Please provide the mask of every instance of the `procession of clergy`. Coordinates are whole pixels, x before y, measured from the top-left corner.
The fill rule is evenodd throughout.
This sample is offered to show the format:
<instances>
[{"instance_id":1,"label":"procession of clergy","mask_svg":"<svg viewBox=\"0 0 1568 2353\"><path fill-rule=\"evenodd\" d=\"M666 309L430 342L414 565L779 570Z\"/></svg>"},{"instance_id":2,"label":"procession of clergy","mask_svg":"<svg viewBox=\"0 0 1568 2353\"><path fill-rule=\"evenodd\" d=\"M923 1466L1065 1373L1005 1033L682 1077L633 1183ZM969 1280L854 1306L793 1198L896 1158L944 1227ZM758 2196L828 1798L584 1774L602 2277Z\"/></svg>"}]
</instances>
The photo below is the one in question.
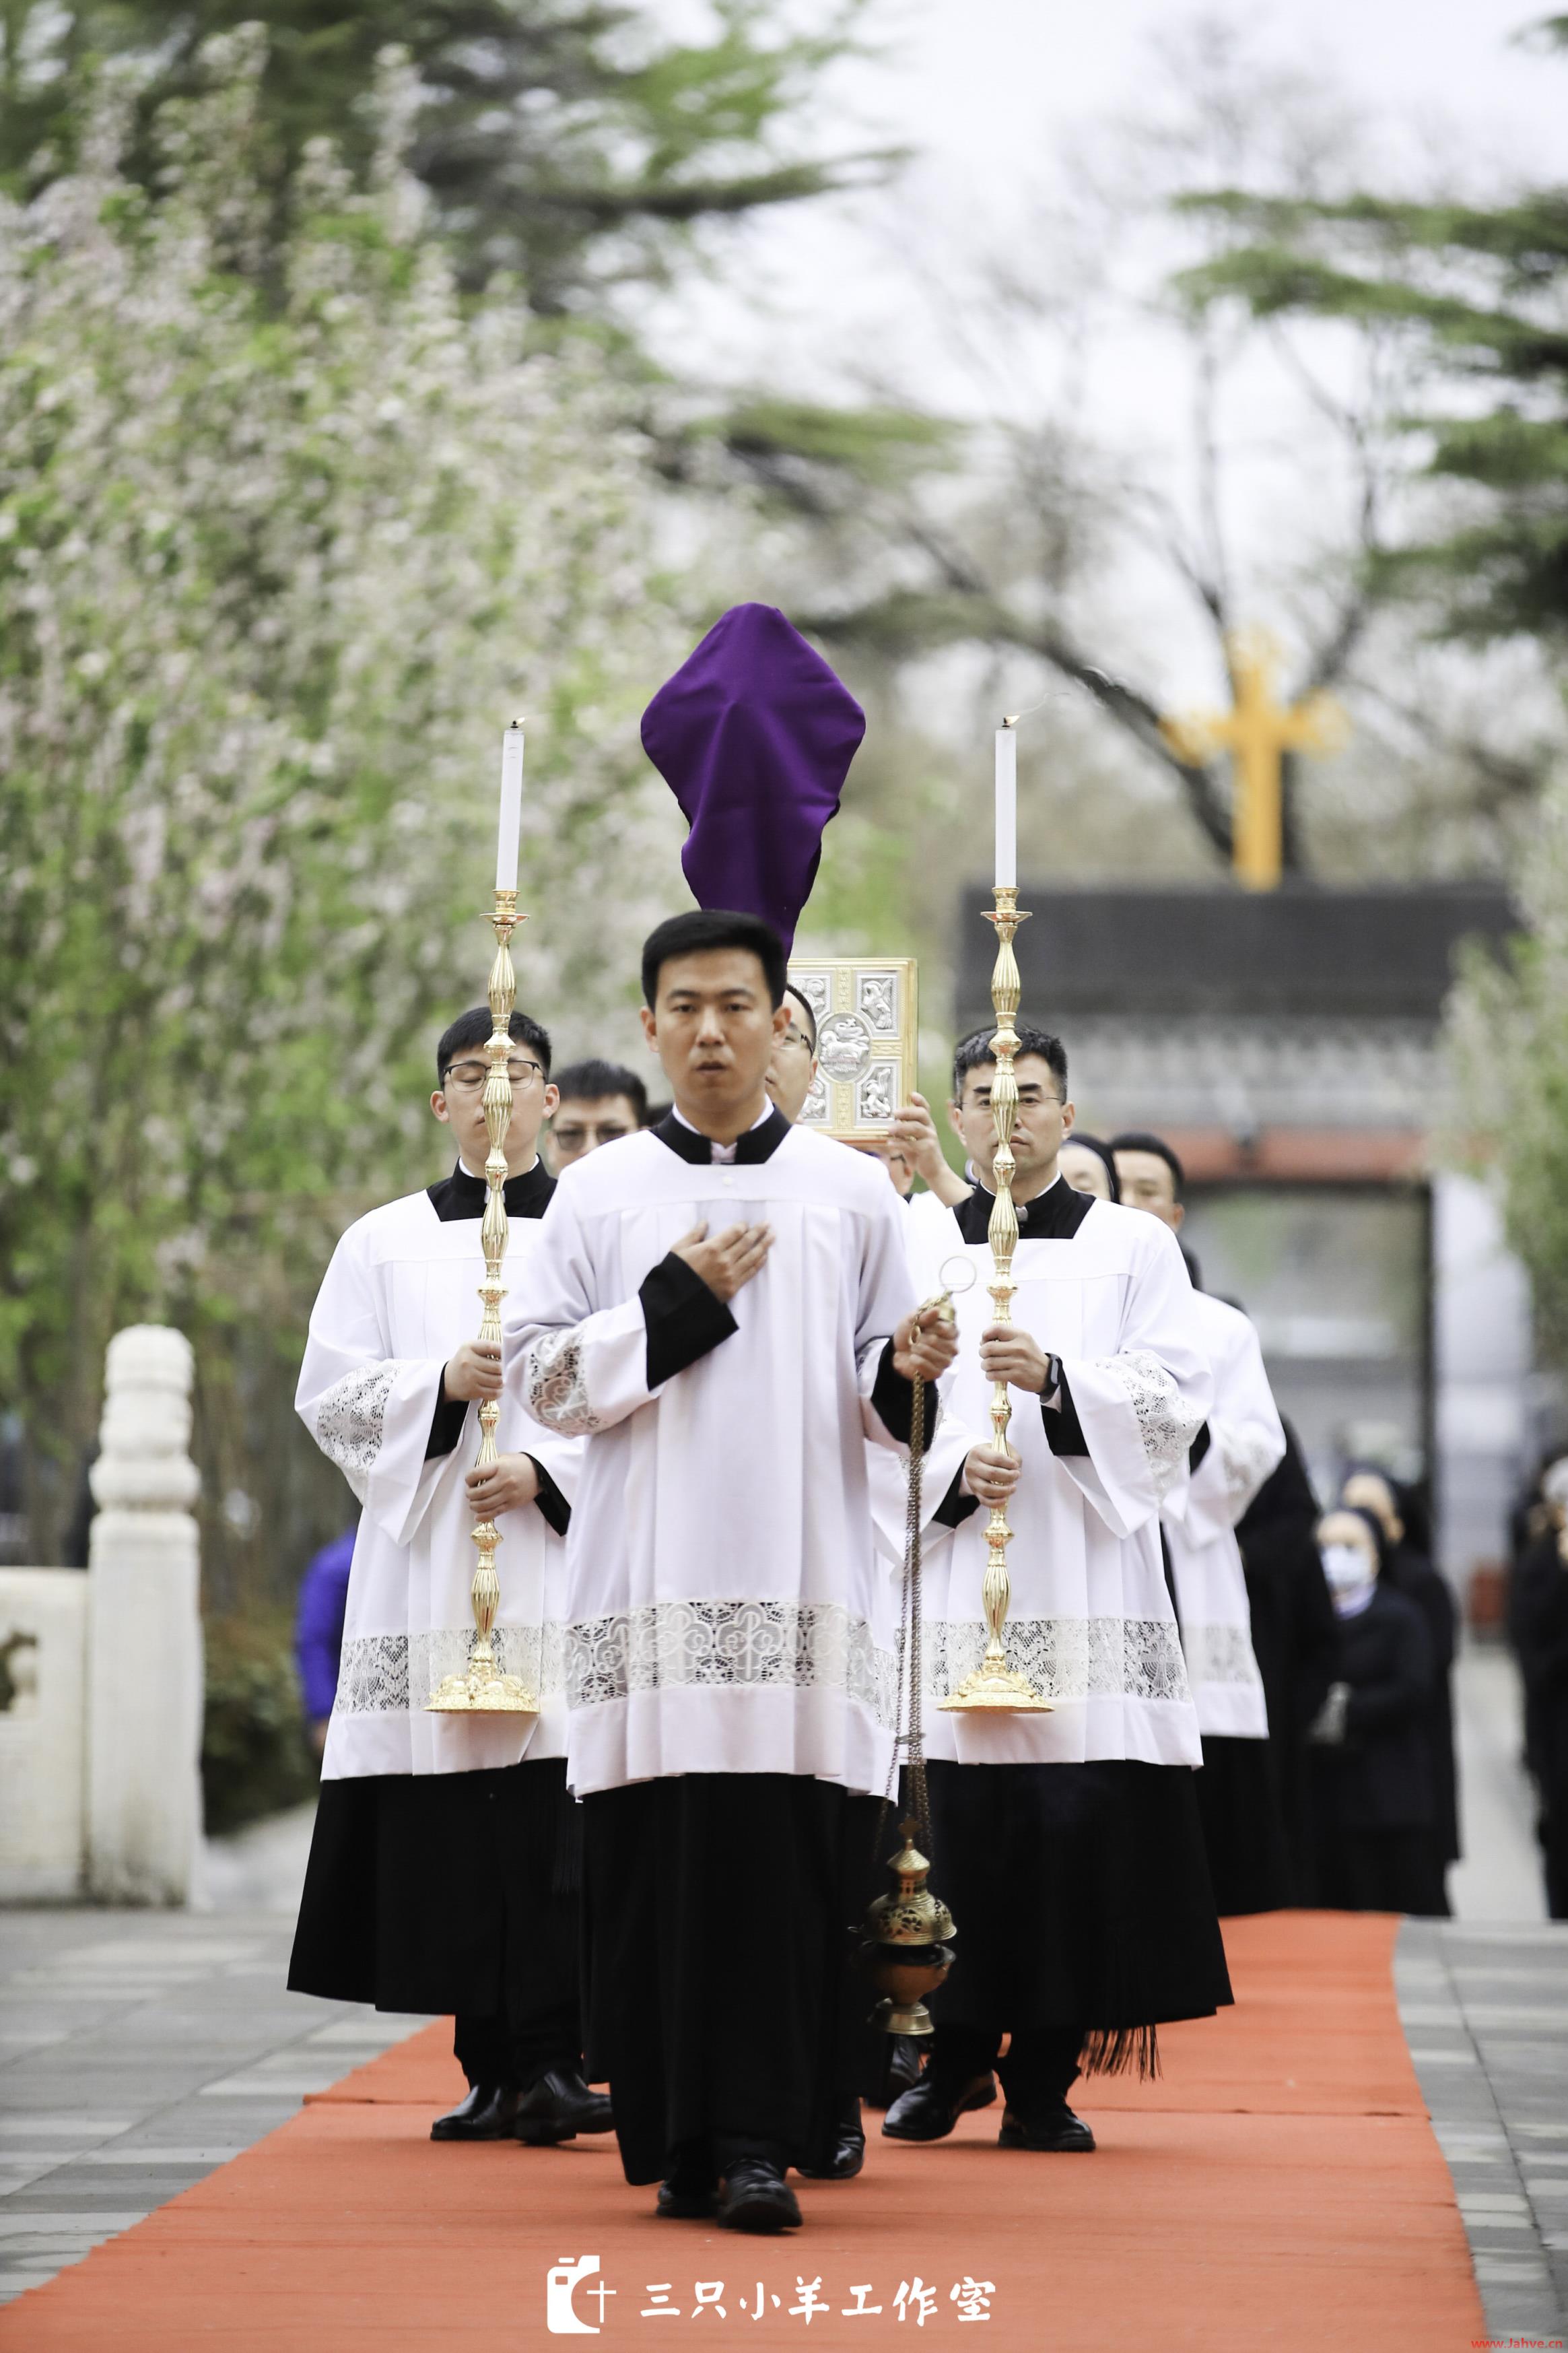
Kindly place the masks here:
<instances>
[{"instance_id":1,"label":"procession of clergy","mask_svg":"<svg viewBox=\"0 0 1568 2353\"><path fill-rule=\"evenodd\" d=\"M801 2223L790 2172L837 2184L861 2171L867 2105L890 2137L929 2142L1003 2094L999 2146L1033 2154L1093 2150L1067 2094L1081 2071L1155 2065L1157 2028L1230 2003L1218 1915L1303 1901L1440 1910L1453 1799L1432 1795L1445 1683L1424 1596L1399 1590L1399 1496L1367 1473L1324 1522L1274 1405L1247 1317L1199 1288L1180 1245L1180 1163L1157 1135L1077 1139L1063 1044L1019 1023L1013 1322L988 1303L995 1063L989 1028L957 1045L949 1112L967 1173L953 1172L921 1097L900 1107L877 1153L796 1125L816 1073L816 1018L788 980L787 949L865 720L825 661L769 607L728 613L648 707L643 740L691 824L682 865L697 907L660 923L641 948L642 1027L673 1102L650 1125L631 1073L589 1065L563 1103L540 1020L512 1016L503 1346L476 1342L489 1013L464 1013L438 1040L432 1108L458 1149L449 1177L360 1219L339 1242L312 1314L299 1410L361 1500L336 1695L289 1983L300 1991L454 2018L469 2093L433 2136L546 2145L614 2129L628 2181L658 2185L657 2212L768 2232ZM896 1779L909 1455L916 1382L923 1391L921 1669L933 1883L957 1924L927 2043L876 2032L852 1947L889 1851L883 1802ZM471 1525L500 1526L498 1659L539 1697L528 1715L428 1713L429 1695L469 1655ZM986 1512L1002 1504L1011 1528L1006 1652L1049 1711L946 1713L938 1704L981 1660ZM477 1406L499 1398L498 1461L475 1470ZM1014 1403L1005 1448L989 1422L994 1382ZM538 1155L553 1113L559 1177Z\"/></svg>"}]
</instances>

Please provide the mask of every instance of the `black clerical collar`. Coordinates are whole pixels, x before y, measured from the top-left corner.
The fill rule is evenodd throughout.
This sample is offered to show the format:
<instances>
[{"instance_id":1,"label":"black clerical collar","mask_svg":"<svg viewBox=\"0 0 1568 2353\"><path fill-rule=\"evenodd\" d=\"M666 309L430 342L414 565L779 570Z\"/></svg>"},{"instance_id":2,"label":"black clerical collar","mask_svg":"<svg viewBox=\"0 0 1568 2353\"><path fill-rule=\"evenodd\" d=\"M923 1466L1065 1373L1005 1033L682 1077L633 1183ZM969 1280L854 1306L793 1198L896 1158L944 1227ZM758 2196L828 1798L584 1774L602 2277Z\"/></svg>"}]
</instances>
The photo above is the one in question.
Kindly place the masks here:
<instances>
[{"instance_id":1,"label":"black clerical collar","mask_svg":"<svg viewBox=\"0 0 1568 2353\"><path fill-rule=\"evenodd\" d=\"M791 1131L791 1124L774 1105L763 1119L735 1141L733 1166L757 1165L769 1160ZM713 1141L678 1118L673 1110L648 1131L679 1157L694 1166L710 1166L713 1165Z\"/></svg>"},{"instance_id":2,"label":"black clerical collar","mask_svg":"<svg viewBox=\"0 0 1568 2353\"><path fill-rule=\"evenodd\" d=\"M449 1177L427 1188L427 1195L441 1223L482 1219L487 1198L487 1185L482 1178L473 1176L459 1161ZM548 1174L541 1158L537 1158L531 1169L506 1179L503 1191L507 1218L535 1219L542 1217L554 1190L556 1180Z\"/></svg>"},{"instance_id":3,"label":"black clerical collar","mask_svg":"<svg viewBox=\"0 0 1568 2353\"><path fill-rule=\"evenodd\" d=\"M1067 1240L1074 1238L1092 1206L1094 1197L1076 1192L1060 1175L1044 1193L1016 1208L1022 1240ZM996 1196L977 1181L973 1191L955 1211L962 1237L967 1242L985 1242L988 1238L988 1224Z\"/></svg>"}]
</instances>

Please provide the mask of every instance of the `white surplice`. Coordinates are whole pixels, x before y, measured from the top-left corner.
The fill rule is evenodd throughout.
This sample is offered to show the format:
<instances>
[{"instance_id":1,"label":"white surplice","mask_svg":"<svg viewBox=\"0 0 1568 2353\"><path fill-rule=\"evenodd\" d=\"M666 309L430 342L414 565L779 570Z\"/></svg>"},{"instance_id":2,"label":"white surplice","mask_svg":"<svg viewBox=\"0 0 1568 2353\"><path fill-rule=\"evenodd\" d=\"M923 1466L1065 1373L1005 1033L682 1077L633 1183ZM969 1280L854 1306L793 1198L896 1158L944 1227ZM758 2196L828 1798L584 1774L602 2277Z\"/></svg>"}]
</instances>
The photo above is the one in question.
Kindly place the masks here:
<instances>
[{"instance_id":1,"label":"white surplice","mask_svg":"<svg viewBox=\"0 0 1568 2353\"><path fill-rule=\"evenodd\" d=\"M1264 1690L1251 1641L1249 1603L1235 1525L1286 1451L1284 1432L1268 1380L1257 1333L1247 1315L1221 1300L1197 1290L1192 1299L1215 1384L1207 1451L1185 1484L1184 1508L1166 1514L1165 1529L1180 1613L1182 1643L1203 1734L1262 1740L1269 1737Z\"/></svg>"},{"instance_id":2,"label":"white surplice","mask_svg":"<svg viewBox=\"0 0 1568 2353\"><path fill-rule=\"evenodd\" d=\"M1013 1319L1061 1361L1088 1453L1053 1453L1039 1398L1015 1388L1009 1442L1022 1459L1021 1482L1009 1505L1011 1605L1004 1636L1009 1661L1053 1706L1049 1715L943 1713L937 1704L979 1662L986 1641L981 1605L987 1513L978 1509L952 1535L928 1527L923 1567L924 1734L928 1757L978 1764L1119 1759L1197 1767L1202 1742L1160 1550L1160 1504L1184 1480L1188 1450L1210 1407L1211 1387L1187 1272L1173 1234L1146 1214L1074 1194L1062 1185L1028 1206L1014 1261ZM972 1442L990 1440L990 1385L979 1366L978 1336L995 1314L985 1287L993 1271L988 1242L963 1240L959 1218L967 1208L972 1227L988 1206L987 1195L952 1213L927 1195L910 1205L910 1242L919 1292L937 1290L942 1264L961 1251L976 1265L976 1286L955 1299L961 1344L958 1364L942 1382L949 1478L959 1452L961 1425ZM1069 1237L1032 1239L1029 1232L1062 1220L1079 1221Z\"/></svg>"},{"instance_id":3,"label":"white surplice","mask_svg":"<svg viewBox=\"0 0 1568 2353\"><path fill-rule=\"evenodd\" d=\"M587 1438L567 1548L569 1779L577 1795L686 1772L787 1773L879 1795L888 1776L894 1696L894 1588L874 1548L865 1458L866 1436L897 1447L871 1400L885 1345L913 1303L899 1220L904 1213L879 1164L775 1118L763 1122L769 1156L700 1165L649 1130L566 1168L508 1314L508 1389L555 1429ZM763 1270L729 1303L735 1330L650 1390L642 1283L696 1225L716 1232L741 1219L765 1219L774 1237Z\"/></svg>"},{"instance_id":4,"label":"white surplice","mask_svg":"<svg viewBox=\"0 0 1568 2353\"><path fill-rule=\"evenodd\" d=\"M499 1517L497 1660L541 1699L537 1715L428 1715L425 1704L445 1675L464 1671L475 1633L469 1595L475 1556L465 1481L479 1448L477 1407L469 1404L456 1447L433 1460L426 1456L445 1362L479 1330L484 1263L478 1218L442 1222L423 1191L379 1208L350 1227L338 1244L313 1310L295 1405L321 1448L343 1472L363 1506L351 1573L338 1688L322 1764L323 1778L458 1772L564 1755L562 1647L564 1546L534 1504ZM514 1396L502 1398L497 1449L535 1457L570 1503L582 1448L532 1423ZM511 1219L503 1276L510 1291L523 1280L542 1233L538 1219Z\"/></svg>"}]
</instances>

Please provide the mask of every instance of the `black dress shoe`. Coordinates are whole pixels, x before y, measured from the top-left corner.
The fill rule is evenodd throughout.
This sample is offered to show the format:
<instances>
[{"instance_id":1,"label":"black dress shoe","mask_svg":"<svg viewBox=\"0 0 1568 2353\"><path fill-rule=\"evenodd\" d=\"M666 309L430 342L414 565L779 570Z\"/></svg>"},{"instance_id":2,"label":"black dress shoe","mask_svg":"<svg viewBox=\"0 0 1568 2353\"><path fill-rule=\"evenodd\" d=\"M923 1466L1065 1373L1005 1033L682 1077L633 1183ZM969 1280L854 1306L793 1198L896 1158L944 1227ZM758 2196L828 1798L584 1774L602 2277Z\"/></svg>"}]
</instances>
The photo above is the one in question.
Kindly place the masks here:
<instances>
[{"instance_id":1,"label":"black dress shoe","mask_svg":"<svg viewBox=\"0 0 1568 2353\"><path fill-rule=\"evenodd\" d=\"M660 2184L656 2203L656 2216L671 2219L707 2220L714 2213L718 2195L717 2185L710 2178L678 2171Z\"/></svg>"},{"instance_id":2,"label":"black dress shoe","mask_svg":"<svg viewBox=\"0 0 1568 2353\"><path fill-rule=\"evenodd\" d=\"M518 2104L511 2129L518 2139L529 2145L556 2145L581 2133L596 2134L613 2130L612 2103L605 2094L594 2093L577 2072L562 2069L551 2069L538 2079Z\"/></svg>"},{"instance_id":3,"label":"black dress shoe","mask_svg":"<svg viewBox=\"0 0 1568 2353\"><path fill-rule=\"evenodd\" d=\"M998 2136L998 2146L1040 2152L1075 2153L1093 2151L1097 2145L1091 2129L1064 2103L1032 2118L1024 2118L1006 2107Z\"/></svg>"},{"instance_id":4,"label":"black dress shoe","mask_svg":"<svg viewBox=\"0 0 1568 2353\"><path fill-rule=\"evenodd\" d=\"M801 2226L802 2217L797 2200L778 2167L763 2158L743 2158L734 2161L721 2185L717 2211L718 2226L750 2233L772 2234Z\"/></svg>"},{"instance_id":5,"label":"black dress shoe","mask_svg":"<svg viewBox=\"0 0 1568 2353\"><path fill-rule=\"evenodd\" d=\"M461 2104L432 2123L430 2137L438 2141L475 2141L505 2138L512 2135L522 2095L516 2086L482 2084L472 2086Z\"/></svg>"},{"instance_id":6,"label":"black dress shoe","mask_svg":"<svg viewBox=\"0 0 1568 2353\"><path fill-rule=\"evenodd\" d=\"M900 2095L887 2114L882 2126L883 2136L924 2143L944 2137L952 2131L961 2114L992 2105L995 2097L995 2078L991 2072L954 2083L936 2078L928 2069L915 2084Z\"/></svg>"},{"instance_id":7,"label":"black dress shoe","mask_svg":"<svg viewBox=\"0 0 1568 2353\"><path fill-rule=\"evenodd\" d=\"M845 2119L834 2130L829 2157L822 2166L800 2164L795 2168L805 2178L820 2180L841 2180L854 2178L862 2170L865 2161L866 2141L864 2130L858 2120L852 2123Z\"/></svg>"}]
</instances>

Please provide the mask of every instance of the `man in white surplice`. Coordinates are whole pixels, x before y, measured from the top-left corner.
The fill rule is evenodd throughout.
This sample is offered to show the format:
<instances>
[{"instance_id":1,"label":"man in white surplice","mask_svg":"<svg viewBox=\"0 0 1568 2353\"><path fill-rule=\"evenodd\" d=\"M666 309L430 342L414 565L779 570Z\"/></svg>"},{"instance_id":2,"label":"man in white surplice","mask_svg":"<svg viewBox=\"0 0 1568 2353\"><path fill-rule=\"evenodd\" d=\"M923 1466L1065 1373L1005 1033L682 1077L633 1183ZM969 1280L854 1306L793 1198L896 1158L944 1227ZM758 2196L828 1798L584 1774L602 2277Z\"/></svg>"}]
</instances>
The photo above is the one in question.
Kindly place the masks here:
<instances>
[{"instance_id":1,"label":"man in white surplice","mask_svg":"<svg viewBox=\"0 0 1568 2353\"><path fill-rule=\"evenodd\" d=\"M486 1132L482 1100L490 1015L477 1008L449 1026L437 1046L435 1116L452 1129L461 1156L448 1178L361 1218L339 1241L313 1311L296 1404L318 1444L346 1475L363 1506L350 1577L342 1660L289 1983L297 1989L397 2010L456 2014L456 2052L470 2082L468 2098L432 2129L437 2139L520 2138L540 2144L609 2128L608 2103L582 2081L576 1923L579 1841L575 1810L566 1791L561 1658L563 1542L580 1446L531 1422L514 1398L503 1398L495 1466L477 1472L477 1401L501 1394L500 1348L478 1342ZM537 1158L537 1131L555 1103L547 1032L521 1012L511 1017L513 1115L505 1140L509 1283L525 1271L554 1184ZM494 1517L500 1534L499 1660L539 1694L537 1715L431 1715L425 1705L444 1675L464 1669L472 1640L472 1525Z\"/></svg>"},{"instance_id":2,"label":"man in white surplice","mask_svg":"<svg viewBox=\"0 0 1568 2353\"><path fill-rule=\"evenodd\" d=\"M1275 1909L1289 1901L1289 1864L1263 1682L1254 1650L1246 1573L1234 1527L1285 1452L1285 1435L1268 1383L1256 1329L1241 1310L1202 1291L1195 1262L1188 1254L1195 1310L1214 1382L1214 1406L1193 1448L1190 1479L1166 1512L1165 1529L1184 1652L1202 1735L1204 1768L1196 1785L1216 1906L1223 1916ZM1182 1166L1170 1144L1152 1133L1128 1131L1111 1140L1122 1200L1179 1232L1184 1218Z\"/></svg>"},{"instance_id":3,"label":"man in white surplice","mask_svg":"<svg viewBox=\"0 0 1568 2353\"><path fill-rule=\"evenodd\" d=\"M930 1529L924 1580L925 1730L934 1846L934 1878L957 1923L957 1963L932 2007L938 2025L928 2071L889 2110L883 2130L895 2138L942 2138L964 2109L990 2105L1004 2034L1002 2145L1040 2150L1090 2150L1093 2136L1065 2103L1079 2070L1148 2060L1158 2023L1211 2012L1230 1997L1192 1784L1202 1749L1159 1542L1160 1501L1185 1475L1188 1449L1208 1409L1210 1384L1179 1248L1153 1221L1068 1187L1057 1163L1071 1119L1065 1050L1053 1036L1020 1030L1014 1191L1019 1219L1012 1325L995 1325L986 1292L994 1147L990 1031L959 1046L950 1114L979 1180L953 1209L927 1193L909 1205L918 1290L930 1292L956 1250L974 1260L978 1283L956 1298L961 1353L943 1388L943 1418L983 1432L994 1379L1010 1383L1018 1482L1010 1500L1008 1660L1052 1705L1050 1714L947 1713L938 1706L982 1657L985 1515L975 1504L950 1539Z\"/></svg>"},{"instance_id":4,"label":"man in white surplice","mask_svg":"<svg viewBox=\"0 0 1568 2353\"><path fill-rule=\"evenodd\" d=\"M825 2170L843 2077L847 1993L844 1927L865 1894L878 1798L887 1780L894 1695L893 1588L873 1548L864 1439L907 1446L912 1374L935 1377L952 1354L946 1330L917 1325L899 1221L905 1214L877 1164L791 1124L767 1101L764 1074L790 1018L779 936L758 917L711 911L670 919L644 949L645 1025L675 1099L659 1125L566 1170L508 1325L508 1380L539 1420L587 1440L567 1551L569 1770L584 1814L588 2052L608 2076L626 2178L661 2183L658 2211L767 2232L801 2219L783 2174L791 2162Z\"/></svg>"}]
</instances>

